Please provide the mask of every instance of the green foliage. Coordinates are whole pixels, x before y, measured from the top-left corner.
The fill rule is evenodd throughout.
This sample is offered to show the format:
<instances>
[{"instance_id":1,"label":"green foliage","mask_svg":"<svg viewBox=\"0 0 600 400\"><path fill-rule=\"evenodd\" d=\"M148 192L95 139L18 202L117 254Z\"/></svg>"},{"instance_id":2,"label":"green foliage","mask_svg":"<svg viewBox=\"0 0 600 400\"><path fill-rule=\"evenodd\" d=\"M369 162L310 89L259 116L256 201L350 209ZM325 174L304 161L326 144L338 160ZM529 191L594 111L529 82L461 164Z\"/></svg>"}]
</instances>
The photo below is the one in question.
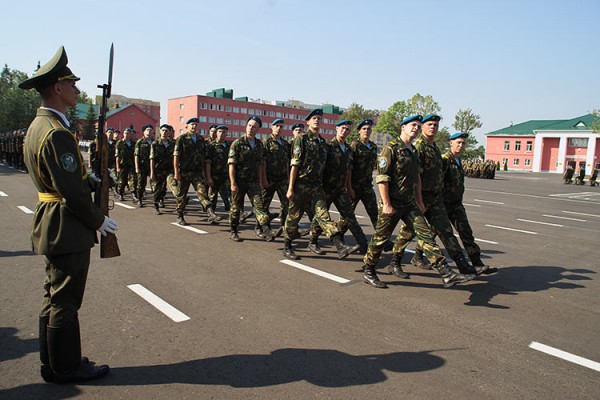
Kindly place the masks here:
<instances>
[{"instance_id":1,"label":"green foliage","mask_svg":"<svg viewBox=\"0 0 600 400\"><path fill-rule=\"evenodd\" d=\"M36 114L37 109L41 103L41 99L35 90L23 90L18 88L18 83L26 79L28 75L18 70L11 70L6 64L0 74L0 131L11 131L29 126Z\"/></svg>"},{"instance_id":2,"label":"green foliage","mask_svg":"<svg viewBox=\"0 0 600 400\"><path fill-rule=\"evenodd\" d=\"M481 128L483 124L479 115L473 113L472 109L469 108L465 109L458 109L453 126L457 131L469 134L467 141L467 145L463 157L467 159L483 159L485 154L485 148L482 146L477 146L478 142L472 133L474 129Z\"/></svg>"},{"instance_id":3,"label":"green foliage","mask_svg":"<svg viewBox=\"0 0 600 400\"><path fill-rule=\"evenodd\" d=\"M83 132L86 137L86 138L93 137L95 133L96 129L97 116L96 113L94 106L91 104L89 104L88 111L86 115L85 123L83 128Z\"/></svg>"},{"instance_id":4,"label":"green foliage","mask_svg":"<svg viewBox=\"0 0 600 400\"><path fill-rule=\"evenodd\" d=\"M505 161L503 166L503 170L506 171L508 170L508 163L509 162Z\"/></svg>"},{"instance_id":5,"label":"green foliage","mask_svg":"<svg viewBox=\"0 0 600 400\"><path fill-rule=\"evenodd\" d=\"M598 118L592 123L591 128L593 132L600 132L600 110L595 110L591 113Z\"/></svg>"},{"instance_id":6,"label":"green foliage","mask_svg":"<svg viewBox=\"0 0 600 400\"><path fill-rule=\"evenodd\" d=\"M351 142L358 137L358 133L356 127L362 120L367 119L371 119L376 121L380 114L378 110L366 110L363 106L356 103L352 103L341 115L340 119L347 119L353 121L354 125L352 126L354 127L347 139L347 142Z\"/></svg>"},{"instance_id":7,"label":"green foliage","mask_svg":"<svg viewBox=\"0 0 600 400\"><path fill-rule=\"evenodd\" d=\"M497 160L496 171L500 171L500 162L498 161Z\"/></svg>"},{"instance_id":8,"label":"green foliage","mask_svg":"<svg viewBox=\"0 0 600 400\"><path fill-rule=\"evenodd\" d=\"M417 114L425 115L427 114L434 113L439 114L441 110L440 106L430 95L424 96L418 93L411 98L404 101L399 101L395 103L385 112L381 116L375 129L377 132L381 132L389 134L394 137L398 136L400 132L400 124L403 119L409 116Z\"/></svg>"},{"instance_id":9,"label":"green foliage","mask_svg":"<svg viewBox=\"0 0 600 400\"><path fill-rule=\"evenodd\" d=\"M467 149L466 149L461 157L465 159L485 159L485 150L484 146L479 146L475 148L471 148L467 147Z\"/></svg>"},{"instance_id":10,"label":"green foliage","mask_svg":"<svg viewBox=\"0 0 600 400\"><path fill-rule=\"evenodd\" d=\"M446 153L449 149L449 142L450 132L448 128L444 126L444 127L440 128L435 138L435 143L438 148L442 154Z\"/></svg>"}]
</instances>

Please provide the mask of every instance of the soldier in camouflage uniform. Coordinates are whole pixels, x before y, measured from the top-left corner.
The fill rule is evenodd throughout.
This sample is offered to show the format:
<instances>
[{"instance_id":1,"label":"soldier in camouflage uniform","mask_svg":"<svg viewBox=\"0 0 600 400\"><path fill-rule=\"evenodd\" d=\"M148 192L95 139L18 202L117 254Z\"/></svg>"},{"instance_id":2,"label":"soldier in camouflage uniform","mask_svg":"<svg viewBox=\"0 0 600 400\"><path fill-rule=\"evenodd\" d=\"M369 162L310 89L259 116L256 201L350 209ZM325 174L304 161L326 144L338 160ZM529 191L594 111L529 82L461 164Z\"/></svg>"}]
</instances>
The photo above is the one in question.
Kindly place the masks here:
<instances>
[{"instance_id":1,"label":"soldier in camouflage uniform","mask_svg":"<svg viewBox=\"0 0 600 400\"><path fill-rule=\"evenodd\" d=\"M232 196L232 205L230 213L230 239L236 242L243 240L239 237L238 229L240 214L244 204L244 197L248 194L255 212L257 220L260 225L262 236L266 241L272 241L274 236L270 226L269 216L264 206L261 190L265 188L265 157L263 144L256 138L256 134L262 125L261 119L256 116L250 116L246 124L246 134L233 142L228 155L229 174Z\"/></svg>"},{"instance_id":2,"label":"soldier in camouflage uniform","mask_svg":"<svg viewBox=\"0 0 600 400\"><path fill-rule=\"evenodd\" d=\"M161 215L160 207L164 207L164 198L166 195L167 181L173 174L173 160L174 142L168 138L168 134L171 128L167 123L160 126L160 137L152 143L150 153L150 171L151 185L153 194L154 210L154 215Z\"/></svg>"},{"instance_id":3,"label":"soldier in camouflage uniform","mask_svg":"<svg viewBox=\"0 0 600 400\"><path fill-rule=\"evenodd\" d=\"M293 136L290 142L290 148L293 143L293 142L297 137L302 135L305 133L304 128L305 130L304 124L300 123L299 123L292 125L292 132ZM291 147L290 149L290 158L291 156Z\"/></svg>"},{"instance_id":4,"label":"soldier in camouflage uniform","mask_svg":"<svg viewBox=\"0 0 600 400\"><path fill-rule=\"evenodd\" d=\"M115 194L117 194L116 185L117 185L116 162L116 158L115 154L116 150L116 145L119 139L120 131L110 128L107 132L107 136L108 142L107 141L108 161L108 168L109 176L111 181L109 186L114 190Z\"/></svg>"},{"instance_id":5,"label":"soldier in camouflage uniform","mask_svg":"<svg viewBox=\"0 0 600 400\"><path fill-rule=\"evenodd\" d=\"M472 264L476 268L484 268L486 274L494 273L498 270L485 265L481 259L481 251L479 246L475 242L472 230L467 217L466 211L462 203L464 191L464 170L463 172L460 156L466 147L465 139L469 136L465 133L457 132L450 136L450 148L448 152L443 155L443 182L444 186L443 193L443 199L448 218L458 233L470 259Z\"/></svg>"},{"instance_id":6,"label":"soldier in camouflage uniform","mask_svg":"<svg viewBox=\"0 0 600 400\"><path fill-rule=\"evenodd\" d=\"M137 182L136 191L138 199L138 206L143 208L143 200L148 178L150 175L150 156L154 133L154 128L149 124L143 126L142 130L143 134L143 138L142 138L136 142L134 153L135 168L137 176Z\"/></svg>"},{"instance_id":7,"label":"soldier in camouflage uniform","mask_svg":"<svg viewBox=\"0 0 600 400\"><path fill-rule=\"evenodd\" d=\"M292 247L292 240L299 238L298 224L305 211L320 227L333 242L337 250L340 259L345 258L352 253L353 249L344 245L342 240L343 236L335 223L331 219L328 211L323 188L323 175L327 155L324 140L319 133L319 128L323 113L322 109L315 109L310 112L305 119L308 125L308 129L306 133L297 137L293 142L289 184L286 196L289 201L288 217L286 219L284 229L284 242L283 255L290 259L298 259Z\"/></svg>"},{"instance_id":8,"label":"soldier in camouflage uniform","mask_svg":"<svg viewBox=\"0 0 600 400\"><path fill-rule=\"evenodd\" d=\"M336 136L330 141L325 143L327 153L325 167L326 174L324 175L323 186L327 208L329 209L333 202L341 216L339 227L340 231L349 228L357 242L357 246L352 251L359 250L366 252L368 243L363 231L357 221L348 192L348 188L350 184L348 172L353 160L353 153L350 147L345 141L351 129L352 121L346 120L342 120L336 123ZM314 253L320 255L325 254L318 244L318 238L322 231L314 218L311 225L311 234L308 249Z\"/></svg>"},{"instance_id":9,"label":"soldier in camouflage uniform","mask_svg":"<svg viewBox=\"0 0 600 400\"><path fill-rule=\"evenodd\" d=\"M368 251L364 258L364 281L377 288L387 288L386 284L380 281L375 271L385 244L401 219L408 228L397 235L393 250L393 259L402 256L408 244L412 239L415 233L432 265L442 277L444 287L448 287L471 280L476 276L457 274L451 270L435 241L422 213L425 208L421 199L420 161L411 143L420 130L422 116L416 115L404 119L401 124L401 131L399 139L392 140L383 149L378 159L378 173L376 179L380 192L382 203L380 209L375 233L370 240ZM389 264L388 270L395 276L404 277L399 262Z\"/></svg>"},{"instance_id":10,"label":"soldier in camouflage uniform","mask_svg":"<svg viewBox=\"0 0 600 400\"><path fill-rule=\"evenodd\" d=\"M184 218L184 213L187 202L187 196L190 184L192 185L203 208L208 214L207 221L213 224L218 224L220 218L214 214L214 204L209 200L207 187L212 186L211 167L210 162L207 158L208 154L206 141L203 137L197 134L197 131L199 122L198 118L190 118L186 123L186 133L179 136L175 142L173 155L174 173L172 178L168 180L168 184L176 198L177 205L176 209L178 217L177 224L184 226L189 225Z\"/></svg>"},{"instance_id":11,"label":"soldier in camouflage uniform","mask_svg":"<svg viewBox=\"0 0 600 400\"><path fill-rule=\"evenodd\" d=\"M19 129L18 131L17 129L17 134L15 143L16 151L16 168L21 169L21 170L25 168L24 163L23 151L23 147L25 136L25 131L21 129Z\"/></svg>"},{"instance_id":12,"label":"soldier in camouflage uniform","mask_svg":"<svg viewBox=\"0 0 600 400\"><path fill-rule=\"evenodd\" d=\"M596 183L598 172L598 164L597 164L592 167L592 169L591 174L589 179L590 185L590 186L594 187L597 186L597 181Z\"/></svg>"},{"instance_id":13,"label":"soldier in camouflage uniform","mask_svg":"<svg viewBox=\"0 0 600 400\"><path fill-rule=\"evenodd\" d=\"M209 149L213 185L209 189L209 199L216 206L218 199L218 195L220 194L224 204L225 211L230 212L230 200L231 196L230 187L228 167L227 161L230 148L230 143L225 140L228 131L228 127L220 124L217 128L215 140L210 142Z\"/></svg>"},{"instance_id":14,"label":"soldier in camouflage uniform","mask_svg":"<svg viewBox=\"0 0 600 400\"><path fill-rule=\"evenodd\" d=\"M5 156L6 150L5 152L6 133L4 132L0 132L0 162L4 163L6 155Z\"/></svg>"},{"instance_id":15,"label":"soldier in camouflage uniform","mask_svg":"<svg viewBox=\"0 0 600 400\"><path fill-rule=\"evenodd\" d=\"M469 264L464 256L461 246L455 236L443 202L443 170L441 153L435 143L435 138L438 132L440 117L434 114L430 114L423 117L422 132L413 145L420 160L421 168L420 174L421 180L422 199L425 207L424 214L434 233L439 236L450 257L454 260L460 272L464 274L481 274L488 268L484 266L474 267ZM412 262L414 266L424 267L422 243L418 243ZM401 271L401 256L394 254L392 258L392 264L397 265L396 269L401 277L408 278L407 274ZM404 225L400 234L404 236L409 235L406 231L410 228Z\"/></svg>"},{"instance_id":16,"label":"soldier in camouflage uniform","mask_svg":"<svg viewBox=\"0 0 600 400\"><path fill-rule=\"evenodd\" d=\"M217 137L217 134L218 126L214 124L212 125L210 125L207 136L206 140L207 142L207 144L209 144L215 141Z\"/></svg>"},{"instance_id":17,"label":"soldier in camouflage uniform","mask_svg":"<svg viewBox=\"0 0 600 400\"><path fill-rule=\"evenodd\" d=\"M283 232L283 226L287 216L289 203L286 196L289 180L289 164L291 153L289 143L281 137L281 132L285 121L281 119L276 119L272 124L272 134L264 141L265 154L266 188L262 191L263 203L264 207L268 211L275 193L277 193L280 203L280 216L281 226L274 235L277 237Z\"/></svg>"},{"instance_id":18,"label":"soldier in camouflage uniform","mask_svg":"<svg viewBox=\"0 0 600 400\"><path fill-rule=\"evenodd\" d=\"M123 139L119 140L116 145L115 150L116 169L118 176L118 183L117 190L122 202L124 199L124 190L127 183L132 190L132 196L137 203L137 196L133 191L137 184L137 178L135 172L134 157L135 145L131 139L132 129L126 128L123 132Z\"/></svg>"}]
</instances>

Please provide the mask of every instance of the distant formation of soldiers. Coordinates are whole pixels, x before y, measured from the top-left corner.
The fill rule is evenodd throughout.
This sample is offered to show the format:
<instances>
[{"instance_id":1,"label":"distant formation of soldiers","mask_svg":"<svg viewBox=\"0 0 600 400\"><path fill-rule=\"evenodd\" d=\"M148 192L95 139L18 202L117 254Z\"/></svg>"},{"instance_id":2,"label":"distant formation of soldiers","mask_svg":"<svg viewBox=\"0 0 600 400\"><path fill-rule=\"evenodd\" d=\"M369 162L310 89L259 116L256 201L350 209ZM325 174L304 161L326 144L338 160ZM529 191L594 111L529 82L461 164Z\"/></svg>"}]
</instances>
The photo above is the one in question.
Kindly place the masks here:
<instances>
[{"instance_id":1,"label":"distant formation of soldiers","mask_svg":"<svg viewBox=\"0 0 600 400\"><path fill-rule=\"evenodd\" d=\"M26 134L26 129L19 129L12 132L8 132L0 133L0 161L13 168L21 170L26 170L23 155L23 146Z\"/></svg>"},{"instance_id":2,"label":"distant formation of soldiers","mask_svg":"<svg viewBox=\"0 0 600 400\"><path fill-rule=\"evenodd\" d=\"M585 178L586 174L585 165L580 165L577 170L577 172L575 172L576 165L575 162L568 162L565 170L562 177L564 184L570 184L575 183L575 185L585 185ZM589 184L593 187L598 186L597 179L598 173L598 169L600 169L600 163L596 163L592 168L589 178Z\"/></svg>"},{"instance_id":3,"label":"distant formation of soldiers","mask_svg":"<svg viewBox=\"0 0 600 400\"><path fill-rule=\"evenodd\" d=\"M475 178L494 179L497 166L496 162L492 160L488 160L484 161L480 160L464 160L464 166L465 176Z\"/></svg>"}]
</instances>

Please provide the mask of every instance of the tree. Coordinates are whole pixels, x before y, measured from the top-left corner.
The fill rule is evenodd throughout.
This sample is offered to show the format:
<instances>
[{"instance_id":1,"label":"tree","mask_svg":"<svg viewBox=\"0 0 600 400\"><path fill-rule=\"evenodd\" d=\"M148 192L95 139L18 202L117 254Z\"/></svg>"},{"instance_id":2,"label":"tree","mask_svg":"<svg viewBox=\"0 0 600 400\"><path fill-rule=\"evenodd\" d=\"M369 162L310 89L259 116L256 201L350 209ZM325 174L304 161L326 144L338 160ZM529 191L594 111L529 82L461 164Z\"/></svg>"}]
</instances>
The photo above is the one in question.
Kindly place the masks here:
<instances>
[{"instance_id":1,"label":"tree","mask_svg":"<svg viewBox=\"0 0 600 400\"><path fill-rule=\"evenodd\" d=\"M591 128L593 132L600 132L600 110L595 110L591 113L598 118L592 123Z\"/></svg>"},{"instance_id":2,"label":"tree","mask_svg":"<svg viewBox=\"0 0 600 400\"><path fill-rule=\"evenodd\" d=\"M96 131L96 125L97 117L96 112L93 105L89 104L88 110L86 116L85 123L83 128L83 132L86 137L89 138L93 137Z\"/></svg>"},{"instance_id":3,"label":"tree","mask_svg":"<svg viewBox=\"0 0 600 400\"><path fill-rule=\"evenodd\" d=\"M418 93L411 98L404 101L399 101L395 103L385 112L381 116L376 128L377 131L389 134L392 136L397 137L400 132L400 124L403 119L409 116L417 114L424 115L432 113L439 114L441 109L438 103L430 95L424 96Z\"/></svg>"},{"instance_id":4,"label":"tree","mask_svg":"<svg viewBox=\"0 0 600 400\"><path fill-rule=\"evenodd\" d=\"M11 70L6 64L0 74L0 131L10 131L28 126L36 115L36 111L42 102L36 91L32 90L23 90L18 88L18 84L28 78L27 74L17 70Z\"/></svg>"},{"instance_id":5,"label":"tree","mask_svg":"<svg viewBox=\"0 0 600 400\"><path fill-rule=\"evenodd\" d=\"M450 133L448 127L444 126L438 130L438 132L435 138L435 143L438 148L442 154L446 153L449 149L449 141Z\"/></svg>"},{"instance_id":6,"label":"tree","mask_svg":"<svg viewBox=\"0 0 600 400\"><path fill-rule=\"evenodd\" d=\"M485 152L485 148L482 146L477 146L478 142L472 134L473 130L482 127L481 119L479 115L473 113L472 109L469 108L465 109L458 109L453 126L457 131L469 134L467 141L466 149L463 155L464 159L469 159L484 158Z\"/></svg>"},{"instance_id":7,"label":"tree","mask_svg":"<svg viewBox=\"0 0 600 400\"><path fill-rule=\"evenodd\" d=\"M355 128L359 122L365 119L371 119L376 121L379 116L380 112L377 110L366 110L363 106L356 103L352 103L341 115L341 119L345 119L353 121ZM347 142L351 142L357 138L358 138L358 132L354 128L347 138Z\"/></svg>"}]
</instances>

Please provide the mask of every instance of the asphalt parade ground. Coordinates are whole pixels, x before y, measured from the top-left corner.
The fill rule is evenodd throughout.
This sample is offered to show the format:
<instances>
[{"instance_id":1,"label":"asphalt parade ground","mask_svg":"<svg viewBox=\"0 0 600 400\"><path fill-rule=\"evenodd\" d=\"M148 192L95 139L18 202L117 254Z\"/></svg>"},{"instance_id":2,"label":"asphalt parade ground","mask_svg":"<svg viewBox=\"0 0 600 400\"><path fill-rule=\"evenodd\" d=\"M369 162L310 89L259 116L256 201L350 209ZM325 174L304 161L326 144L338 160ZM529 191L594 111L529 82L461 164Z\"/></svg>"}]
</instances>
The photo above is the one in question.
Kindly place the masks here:
<instances>
[{"instance_id":1,"label":"asphalt parade ground","mask_svg":"<svg viewBox=\"0 0 600 400\"><path fill-rule=\"evenodd\" d=\"M408 266L409 280L399 280L386 272L390 254L385 252L378 274L390 287L381 291L362 283L360 254L339 261L331 243L323 237L324 257L309 253L305 238L294 242L300 259L292 263L281 256L282 238L268 244L254 235L252 218L240 229L241 243L229 241L227 218L220 203L216 211L226 218L217 226L208 224L198 202L190 201L186 218L190 227L178 227L171 194L162 215L153 215L152 207L136 208L130 198L116 203L110 215L119 222L118 236L122 257L100 260L98 248L94 248L83 307L80 312L83 353L95 361L111 365L109 376L82 385L46 385L39 375L37 317L42 296L44 260L30 251L29 232L37 197L28 174L0 165L0 273L0 399L441 399L599 399L600 357L600 187L564 185L559 174L499 172L495 180L467 178L464 202L485 262L498 268L500 272L445 290L437 273ZM361 205L356 212L368 237L374 231ZM407 253L403 260L408 263L413 253Z\"/></svg>"}]
</instances>

